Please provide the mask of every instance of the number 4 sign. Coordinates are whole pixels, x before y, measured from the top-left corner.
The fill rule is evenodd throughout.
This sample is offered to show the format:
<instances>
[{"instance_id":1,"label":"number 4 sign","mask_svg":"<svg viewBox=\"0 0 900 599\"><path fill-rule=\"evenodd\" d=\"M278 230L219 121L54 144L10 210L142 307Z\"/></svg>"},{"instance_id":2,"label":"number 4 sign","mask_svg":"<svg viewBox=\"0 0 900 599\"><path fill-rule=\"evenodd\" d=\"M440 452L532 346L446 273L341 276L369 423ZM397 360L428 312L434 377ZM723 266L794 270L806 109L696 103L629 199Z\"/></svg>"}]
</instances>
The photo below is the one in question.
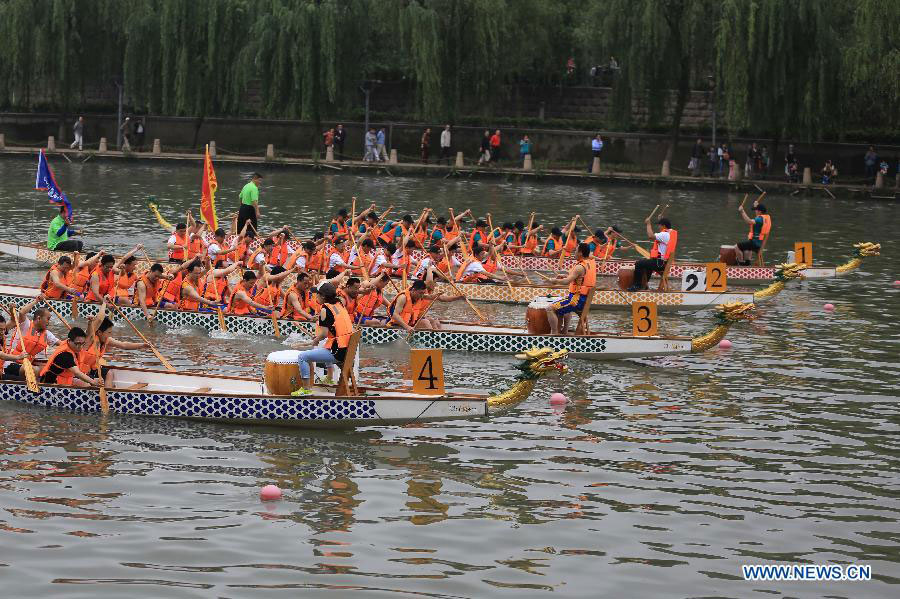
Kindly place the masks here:
<instances>
[{"instance_id":1,"label":"number 4 sign","mask_svg":"<svg viewBox=\"0 0 900 599\"><path fill-rule=\"evenodd\" d=\"M435 395L444 395L444 374L442 360L442 351L435 349L412 349L410 353L410 361L412 376L413 392L418 394Z\"/></svg>"}]
</instances>

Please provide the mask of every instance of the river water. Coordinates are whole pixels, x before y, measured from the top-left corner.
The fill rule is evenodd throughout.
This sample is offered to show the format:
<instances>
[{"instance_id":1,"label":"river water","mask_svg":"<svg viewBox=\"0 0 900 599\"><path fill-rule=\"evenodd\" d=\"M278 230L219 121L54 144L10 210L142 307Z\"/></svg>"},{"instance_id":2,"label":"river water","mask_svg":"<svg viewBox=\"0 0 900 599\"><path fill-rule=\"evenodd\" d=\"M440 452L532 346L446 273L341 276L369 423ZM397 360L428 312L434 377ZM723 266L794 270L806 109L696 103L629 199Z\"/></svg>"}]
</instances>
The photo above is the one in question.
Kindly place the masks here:
<instances>
[{"instance_id":1,"label":"river water","mask_svg":"<svg viewBox=\"0 0 900 599\"><path fill-rule=\"evenodd\" d=\"M760 319L732 329L733 348L684 357L597 363L570 361L570 374L541 381L529 401L489 419L334 433L234 427L135 417L98 418L5 403L0 406L0 576L4 596L103 597L627 597L889 597L899 593L898 377L900 287L894 287L898 213L896 205L814 198L769 197L765 201L775 222L768 260L781 259L795 241L813 241L816 263L843 263L857 241L881 241L883 257L866 259L861 270L842 278L797 284L760 308ZM679 255L683 259L712 260L719 245L740 239L747 230L736 214L740 195L647 188L321 174L275 168L266 171L261 195L263 231L285 223L303 234L320 230L330 212L350 205L351 195L414 213L424 206L492 211L495 223L525 217L534 209L540 222L560 224L576 212L596 226L616 223L637 238L645 215L658 203L672 203L668 213L680 232ZM169 220L198 203L200 166L54 162L57 181L71 196L88 245L121 252L139 241L161 254L166 237L146 208L147 195L155 195ZM258 376L266 353L284 346L276 340L143 327L154 342L180 368ZM32 186L35 162L4 158L0 163L1 239L42 240L54 211ZM794 563L870 564L873 580L866 582L746 582L741 564ZM456 388L503 390L514 380L511 356L446 352L444 359L447 381ZM400 385L409 373L406 347L363 348L362 379ZM249 169L220 166L219 215L236 208L236 196ZM700 334L714 322L709 312L662 316L662 332ZM44 270L0 256L1 281L36 285ZM524 307L484 306L494 320L522 323ZM268 482L284 488L284 500L262 504L257 493ZM612 329L631 328L626 316L607 312L594 318ZM124 351L117 359L154 365L153 357ZM556 390L570 397L565 407L551 406L547 397ZM466 317L464 304L440 308L449 316ZM116 328L117 338L132 339L130 331Z\"/></svg>"}]
</instances>

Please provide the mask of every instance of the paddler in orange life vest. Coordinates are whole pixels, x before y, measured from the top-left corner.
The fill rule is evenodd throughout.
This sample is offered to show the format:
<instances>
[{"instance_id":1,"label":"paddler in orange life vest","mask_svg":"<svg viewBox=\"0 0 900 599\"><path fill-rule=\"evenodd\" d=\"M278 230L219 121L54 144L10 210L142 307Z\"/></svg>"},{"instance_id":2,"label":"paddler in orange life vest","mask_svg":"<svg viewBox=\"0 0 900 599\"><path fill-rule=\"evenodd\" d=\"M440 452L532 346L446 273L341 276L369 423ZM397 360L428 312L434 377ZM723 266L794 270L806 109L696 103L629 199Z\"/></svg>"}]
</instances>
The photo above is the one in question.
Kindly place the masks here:
<instances>
[{"instance_id":1,"label":"paddler in orange life vest","mask_svg":"<svg viewBox=\"0 0 900 599\"><path fill-rule=\"evenodd\" d=\"M0 313L0 373L2 373L2 378L7 378L20 380L18 375L6 377L3 369L7 361L15 362L21 359L22 349L21 344L14 348L14 341L18 335L16 323L13 319L8 320ZM24 323L30 322L26 316L38 303L47 299L42 292L40 293L27 304L19 309L19 314L20 324L23 329L23 335L27 330ZM16 364L11 370L19 373L20 364ZM10 328L13 332L8 341L6 336ZM26 342L26 349L29 347ZM49 310L43 309L49 313Z\"/></svg>"},{"instance_id":2,"label":"paddler in orange life vest","mask_svg":"<svg viewBox=\"0 0 900 599\"><path fill-rule=\"evenodd\" d=\"M347 240L349 236L347 221L348 213L345 208L341 208L337 213L336 217L332 220L329 229L329 236L332 243L339 239L343 240Z\"/></svg>"},{"instance_id":3,"label":"paddler in orange life vest","mask_svg":"<svg viewBox=\"0 0 900 599\"><path fill-rule=\"evenodd\" d=\"M361 235L366 235L377 222L378 216L375 212L376 205L373 203L367 208L355 216L353 220L350 224L350 230L358 236ZM373 243L375 238L378 238L373 236Z\"/></svg>"},{"instance_id":4,"label":"paddler in orange life vest","mask_svg":"<svg viewBox=\"0 0 900 599\"><path fill-rule=\"evenodd\" d=\"M613 254L617 247L617 242L613 234L614 232L619 233L622 231L614 225L605 230L597 229L592 236L585 239L585 242L591 247L591 252L595 258L603 260L612 258Z\"/></svg>"},{"instance_id":5,"label":"paddler in orange life vest","mask_svg":"<svg viewBox=\"0 0 900 599\"><path fill-rule=\"evenodd\" d=\"M526 225L521 221L517 221L515 225L516 235L516 243L510 247L519 255L526 256L538 255L539 234L543 227L537 221L532 222L531 228L527 233L525 230Z\"/></svg>"},{"instance_id":6,"label":"paddler in orange life vest","mask_svg":"<svg viewBox=\"0 0 900 599\"><path fill-rule=\"evenodd\" d=\"M41 354L46 355L47 348L58 344L59 340L48 328L51 317L51 311L45 307L35 308L32 319L28 319L24 310L19 313L19 317L23 320L19 323L24 337L24 344L19 340L18 329L14 328L13 333L7 347L7 351L15 357L16 361L7 364L4 371L4 378L10 380L25 380L25 374L22 368L25 353L32 362Z\"/></svg>"},{"instance_id":7,"label":"paddler in orange life vest","mask_svg":"<svg viewBox=\"0 0 900 599\"><path fill-rule=\"evenodd\" d=\"M244 272L241 282L235 288L231 295L226 312L230 314L235 314L240 315L253 313L259 310L269 312L269 307L257 302L252 297L258 293L257 284L257 276L255 272L250 269Z\"/></svg>"},{"instance_id":8,"label":"paddler in orange life vest","mask_svg":"<svg viewBox=\"0 0 900 599\"><path fill-rule=\"evenodd\" d=\"M298 272L294 284L290 287L286 293L283 307L279 317L283 319L306 321L315 321L319 306L312 301L312 279L306 272Z\"/></svg>"},{"instance_id":9,"label":"paddler in orange life vest","mask_svg":"<svg viewBox=\"0 0 900 599\"><path fill-rule=\"evenodd\" d=\"M567 334L572 314L576 313L580 314L591 290L596 286L597 270L597 264L591 253L590 245L586 243L580 243L577 249L577 262L565 277L559 275L553 281L557 283L568 284L568 296L550 305L546 310L552 335Z\"/></svg>"},{"instance_id":10,"label":"paddler in orange life vest","mask_svg":"<svg viewBox=\"0 0 900 599\"><path fill-rule=\"evenodd\" d=\"M72 260L69 256L64 255L59 258L57 262L46 274L43 281L40 286L41 292L45 294L48 299L60 299L70 296L80 296L80 290L73 287L68 283L73 280L72 271L73 265Z\"/></svg>"},{"instance_id":11,"label":"paddler in orange life vest","mask_svg":"<svg viewBox=\"0 0 900 599\"><path fill-rule=\"evenodd\" d=\"M562 232L559 227L552 227L550 236L546 240L540 252L540 255L548 257L558 257L563 250Z\"/></svg>"},{"instance_id":12,"label":"paddler in orange life vest","mask_svg":"<svg viewBox=\"0 0 900 599\"><path fill-rule=\"evenodd\" d=\"M737 256L742 258L737 264L745 266L750 265L754 253L758 253L762 246L764 240L768 237L772 224L771 218L767 213L767 209L763 204L755 203L753 209L755 213L755 217L751 219L746 213L741 205L738 210L742 218L750 227L748 232L747 239L736 244Z\"/></svg>"},{"instance_id":13,"label":"paddler in orange life vest","mask_svg":"<svg viewBox=\"0 0 900 599\"><path fill-rule=\"evenodd\" d=\"M310 342L293 344L292 348L302 350L297 357L300 371L300 388L291 395L309 395L311 392L309 388L310 362L314 362L319 365L343 364L353 332L352 318L339 298L336 288L331 282L322 282L313 290L320 298L322 306L319 312L315 335ZM324 345L320 347L319 343L324 341Z\"/></svg>"},{"instance_id":14,"label":"paddler in orange life vest","mask_svg":"<svg viewBox=\"0 0 900 599\"><path fill-rule=\"evenodd\" d=\"M470 233L468 241L470 247L474 248L477 245L485 245L491 241L491 238L485 230L488 223L481 219L478 219L475 224L473 231Z\"/></svg>"},{"instance_id":15,"label":"paddler in orange life vest","mask_svg":"<svg viewBox=\"0 0 900 599\"><path fill-rule=\"evenodd\" d=\"M383 273L365 282L361 288L355 300L355 307L354 322L360 324L385 324L386 318L374 316L376 311L380 306L386 305L383 294L384 288L388 285L390 278L387 274Z\"/></svg>"},{"instance_id":16,"label":"paddler in orange life vest","mask_svg":"<svg viewBox=\"0 0 900 599\"><path fill-rule=\"evenodd\" d=\"M136 279L134 272L134 261L133 257L136 252L143 248L143 244L139 244L127 253L117 263L113 255L105 255L101 258L99 266L93 270L88 281L86 301L97 302L108 296L112 298L118 297L119 290L124 286L123 294L128 301L122 303L131 303L129 289L133 286Z\"/></svg>"},{"instance_id":17,"label":"paddler in orange life vest","mask_svg":"<svg viewBox=\"0 0 900 599\"><path fill-rule=\"evenodd\" d=\"M40 383L45 384L51 384L71 386L76 378L90 386L100 386L103 382L98 378L93 378L80 371L78 364L78 355L85 345L86 335L80 327L72 327L68 333L67 340L59 344L40 372Z\"/></svg>"},{"instance_id":18,"label":"paddler in orange life vest","mask_svg":"<svg viewBox=\"0 0 900 599\"><path fill-rule=\"evenodd\" d=\"M509 279L501 273L496 271L496 260L492 258L490 253L486 246L474 246L472 249L472 256L464 261L461 266L457 269L456 281L466 283L475 283L491 281L505 282Z\"/></svg>"},{"instance_id":19,"label":"paddler in orange life vest","mask_svg":"<svg viewBox=\"0 0 900 599\"><path fill-rule=\"evenodd\" d=\"M202 278L200 286L198 289L203 297L223 305L226 304L230 295L230 287L228 281L228 275L237 270L240 266L236 263L231 264L227 267L217 268L212 267L208 257L204 262L205 273Z\"/></svg>"},{"instance_id":20,"label":"paddler in orange life vest","mask_svg":"<svg viewBox=\"0 0 900 599\"><path fill-rule=\"evenodd\" d=\"M162 264L155 263L150 267L149 271L139 278L135 284L134 305L141 307L146 320L152 321L155 316L155 312L151 312L148 308L156 307L159 302L163 284L167 281Z\"/></svg>"},{"instance_id":21,"label":"paddler in orange life vest","mask_svg":"<svg viewBox=\"0 0 900 599\"><path fill-rule=\"evenodd\" d=\"M649 277L653 272L662 273L666 266L666 262L674 251L677 244L677 231L673 229L670 221L666 218L660 218L657 222L660 231L654 233L649 219L645 219L647 235L653 242L649 259L636 260L634 270L634 283L627 291L635 291L646 290Z\"/></svg>"},{"instance_id":22,"label":"paddler in orange life vest","mask_svg":"<svg viewBox=\"0 0 900 599\"><path fill-rule=\"evenodd\" d=\"M133 305L134 292L138 277L135 271L137 264L135 255L126 255L121 262L121 266L115 269L116 275L113 288L109 292L109 297L118 305Z\"/></svg>"},{"instance_id":23,"label":"paddler in orange life vest","mask_svg":"<svg viewBox=\"0 0 900 599\"><path fill-rule=\"evenodd\" d=\"M105 378L108 368L100 365L100 360L110 347L131 350L148 348L150 344L143 342L128 342L115 339L110 336L114 324L106 315L107 304L103 301L97 315L90 319L85 337L85 342L78 354L78 367L81 372L92 378Z\"/></svg>"},{"instance_id":24,"label":"paddler in orange life vest","mask_svg":"<svg viewBox=\"0 0 900 599\"><path fill-rule=\"evenodd\" d=\"M201 278L204 273L204 267L200 259L196 259L187 266L185 278L182 283L178 309L192 311L198 310L201 304L215 308L219 305L216 300L201 296L203 285Z\"/></svg>"},{"instance_id":25,"label":"paddler in orange life vest","mask_svg":"<svg viewBox=\"0 0 900 599\"><path fill-rule=\"evenodd\" d=\"M173 232L167 242L168 256L169 262L181 263L186 259L189 242L187 230L187 225L182 222L177 223Z\"/></svg>"},{"instance_id":26,"label":"paddler in orange life vest","mask_svg":"<svg viewBox=\"0 0 900 599\"><path fill-rule=\"evenodd\" d=\"M429 287L433 287L433 267L429 267L425 280L414 280L406 290L397 295L388 307L388 313L390 317L390 324L398 326L411 333L416 329L425 329L440 330L442 326L439 318L424 314L429 305L435 301L448 302L454 301L464 298L459 294L447 294L429 293Z\"/></svg>"}]
</instances>

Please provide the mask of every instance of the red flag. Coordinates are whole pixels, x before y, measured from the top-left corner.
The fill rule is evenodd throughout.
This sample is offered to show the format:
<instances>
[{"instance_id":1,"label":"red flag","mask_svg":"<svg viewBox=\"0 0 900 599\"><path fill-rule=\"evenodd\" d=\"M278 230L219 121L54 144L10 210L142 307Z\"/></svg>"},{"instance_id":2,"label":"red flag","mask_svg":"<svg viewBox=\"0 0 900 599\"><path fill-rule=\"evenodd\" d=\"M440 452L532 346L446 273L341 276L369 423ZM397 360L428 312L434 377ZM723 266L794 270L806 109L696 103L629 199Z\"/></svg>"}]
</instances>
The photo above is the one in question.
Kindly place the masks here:
<instances>
[{"instance_id":1,"label":"red flag","mask_svg":"<svg viewBox=\"0 0 900 599\"><path fill-rule=\"evenodd\" d=\"M207 145L204 159L201 188L201 199L200 214L203 221L207 223L210 229L214 231L218 228L215 207L215 193L217 189L217 181L208 147Z\"/></svg>"}]
</instances>

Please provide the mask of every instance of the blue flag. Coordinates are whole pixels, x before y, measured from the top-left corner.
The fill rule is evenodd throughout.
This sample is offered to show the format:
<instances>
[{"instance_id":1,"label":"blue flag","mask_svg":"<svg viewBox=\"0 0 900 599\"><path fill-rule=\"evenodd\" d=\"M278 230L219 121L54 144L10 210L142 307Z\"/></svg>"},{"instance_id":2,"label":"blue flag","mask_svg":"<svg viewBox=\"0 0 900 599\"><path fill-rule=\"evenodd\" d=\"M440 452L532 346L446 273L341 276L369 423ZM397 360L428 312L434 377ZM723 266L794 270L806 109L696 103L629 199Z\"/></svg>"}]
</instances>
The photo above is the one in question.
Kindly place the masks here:
<instances>
[{"instance_id":1,"label":"blue flag","mask_svg":"<svg viewBox=\"0 0 900 599\"><path fill-rule=\"evenodd\" d=\"M72 207L67 197L59 188L47 161L43 148L40 152L35 185L36 190L47 192L50 203L59 206L63 205L66 207L67 217L71 218L72 214Z\"/></svg>"}]
</instances>

